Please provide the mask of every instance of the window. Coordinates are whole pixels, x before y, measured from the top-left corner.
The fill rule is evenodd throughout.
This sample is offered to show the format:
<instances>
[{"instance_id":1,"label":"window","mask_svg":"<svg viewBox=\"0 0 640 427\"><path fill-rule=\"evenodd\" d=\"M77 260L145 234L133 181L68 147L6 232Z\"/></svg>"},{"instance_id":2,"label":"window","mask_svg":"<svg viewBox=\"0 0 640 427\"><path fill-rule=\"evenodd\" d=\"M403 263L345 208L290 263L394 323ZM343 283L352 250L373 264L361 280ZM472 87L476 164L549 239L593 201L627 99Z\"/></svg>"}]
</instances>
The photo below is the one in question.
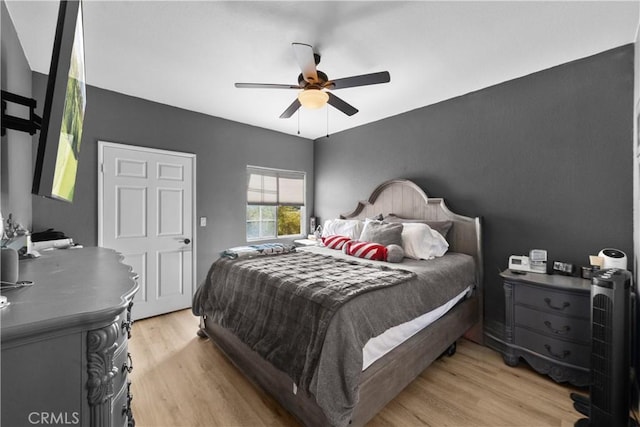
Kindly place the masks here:
<instances>
[{"instance_id":1,"label":"window","mask_svg":"<svg viewBox=\"0 0 640 427\"><path fill-rule=\"evenodd\" d=\"M298 236L303 234L302 224L303 224L305 202L305 172L270 169L251 166L247 166L247 193L246 234L247 240L255 240L291 236Z\"/></svg>"}]
</instances>

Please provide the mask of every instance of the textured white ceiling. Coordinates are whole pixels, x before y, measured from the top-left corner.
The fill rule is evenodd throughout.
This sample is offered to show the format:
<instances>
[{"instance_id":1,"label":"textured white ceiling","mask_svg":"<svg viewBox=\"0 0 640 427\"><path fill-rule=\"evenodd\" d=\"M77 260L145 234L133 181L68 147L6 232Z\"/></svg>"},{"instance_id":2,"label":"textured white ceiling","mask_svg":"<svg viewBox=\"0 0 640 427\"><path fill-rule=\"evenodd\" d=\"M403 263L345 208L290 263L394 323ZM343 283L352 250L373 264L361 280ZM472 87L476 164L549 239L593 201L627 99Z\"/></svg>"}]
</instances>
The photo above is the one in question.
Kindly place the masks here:
<instances>
[{"instance_id":1,"label":"textured white ceiling","mask_svg":"<svg viewBox=\"0 0 640 427\"><path fill-rule=\"evenodd\" d=\"M241 1L84 1L87 84L102 88L219 117L295 135L300 127L300 136L312 139L347 129L441 101L634 41L639 15L638 1L487 2L483 1L390 1L323 2ZM323 56L318 68L332 79L386 70L391 74L391 83L339 90L335 93L361 111L349 118L335 109L303 110L289 119L279 119L280 115L296 96L296 90L240 89L234 87L235 82L279 83L296 84L299 70L291 48L292 41L310 44ZM7 1L7 6L31 68L37 72L48 73L58 5L55 1Z\"/></svg>"}]
</instances>

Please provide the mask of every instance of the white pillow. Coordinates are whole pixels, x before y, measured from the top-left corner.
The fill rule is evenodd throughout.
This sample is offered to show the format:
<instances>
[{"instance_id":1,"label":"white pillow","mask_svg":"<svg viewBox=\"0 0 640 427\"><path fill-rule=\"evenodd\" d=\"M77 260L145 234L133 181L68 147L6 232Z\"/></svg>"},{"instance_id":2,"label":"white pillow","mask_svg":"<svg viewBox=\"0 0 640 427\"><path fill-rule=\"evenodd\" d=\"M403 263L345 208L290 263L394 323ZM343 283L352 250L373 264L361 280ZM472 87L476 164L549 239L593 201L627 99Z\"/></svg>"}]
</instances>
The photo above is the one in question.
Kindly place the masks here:
<instances>
[{"instance_id":1,"label":"white pillow","mask_svg":"<svg viewBox=\"0 0 640 427\"><path fill-rule=\"evenodd\" d=\"M326 220L323 226L321 238L336 235L346 236L356 241L359 238L363 228L363 222L359 220L333 219L329 220Z\"/></svg>"},{"instance_id":2,"label":"white pillow","mask_svg":"<svg viewBox=\"0 0 640 427\"><path fill-rule=\"evenodd\" d=\"M402 238L402 242L405 253L405 257L416 259L431 259L444 255L447 251L449 245L443 236L438 232L432 229L428 225L421 223L403 223Z\"/></svg>"}]
</instances>

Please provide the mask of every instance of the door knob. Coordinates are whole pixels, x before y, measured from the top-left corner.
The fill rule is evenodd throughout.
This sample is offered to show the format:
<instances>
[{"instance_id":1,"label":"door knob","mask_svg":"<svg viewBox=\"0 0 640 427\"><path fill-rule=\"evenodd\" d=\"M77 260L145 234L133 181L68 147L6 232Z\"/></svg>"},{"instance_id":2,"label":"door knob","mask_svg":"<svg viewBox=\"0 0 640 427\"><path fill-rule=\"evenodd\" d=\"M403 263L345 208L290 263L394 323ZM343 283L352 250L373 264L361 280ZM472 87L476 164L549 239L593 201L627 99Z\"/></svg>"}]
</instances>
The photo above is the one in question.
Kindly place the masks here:
<instances>
[{"instance_id":1,"label":"door knob","mask_svg":"<svg viewBox=\"0 0 640 427\"><path fill-rule=\"evenodd\" d=\"M191 240L188 238L186 238L182 240L183 243L188 245L189 243L190 245Z\"/></svg>"}]
</instances>

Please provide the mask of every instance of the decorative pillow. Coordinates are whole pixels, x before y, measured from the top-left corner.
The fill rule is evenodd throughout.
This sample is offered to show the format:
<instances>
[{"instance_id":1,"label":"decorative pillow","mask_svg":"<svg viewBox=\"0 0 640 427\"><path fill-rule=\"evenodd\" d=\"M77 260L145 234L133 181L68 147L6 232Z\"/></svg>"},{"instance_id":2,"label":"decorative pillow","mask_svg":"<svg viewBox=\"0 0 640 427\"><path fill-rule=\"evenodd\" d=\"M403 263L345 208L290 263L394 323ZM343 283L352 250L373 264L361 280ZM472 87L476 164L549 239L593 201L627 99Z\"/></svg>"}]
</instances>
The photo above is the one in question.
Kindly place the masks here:
<instances>
[{"instance_id":1,"label":"decorative pillow","mask_svg":"<svg viewBox=\"0 0 640 427\"><path fill-rule=\"evenodd\" d=\"M390 224L374 220L365 221L365 224L361 234L357 240L365 242L373 242L385 246L393 244L398 245L402 245L402 234L403 224L397 223Z\"/></svg>"},{"instance_id":2,"label":"decorative pillow","mask_svg":"<svg viewBox=\"0 0 640 427\"><path fill-rule=\"evenodd\" d=\"M448 220L442 221L425 220L417 219L409 219L400 217L393 214L390 214L384 217L384 221L390 223L421 223L429 225L431 229L438 232L446 239L449 231L454 223Z\"/></svg>"},{"instance_id":3,"label":"decorative pillow","mask_svg":"<svg viewBox=\"0 0 640 427\"><path fill-rule=\"evenodd\" d=\"M347 242L352 240L349 236L333 235L335 236L322 237L322 243L327 247L333 249L341 250Z\"/></svg>"},{"instance_id":4,"label":"decorative pillow","mask_svg":"<svg viewBox=\"0 0 640 427\"><path fill-rule=\"evenodd\" d=\"M402 240L405 253L405 257L416 259L431 259L444 255L447 251L449 246L444 237L439 233L431 229L428 225L421 223L404 223L404 227L402 233Z\"/></svg>"},{"instance_id":5,"label":"decorative pillow","mask_svg":"<svg viewBox=\"0 0 640 427\"><path fill-rule=\"evenodd\" d=\"M350 255L371 260L386 261L387 257L387 248L384 246L376 243L355 241L349 241L344 244L343 248L343 252Z\"/></svg>"},{"instance_id":6,"label":"decorative pillow","mask_svg":"<svg viewBox=\"0 0 640 427\"><path fill-rule=\"evenodd\" d=\"M363 222L360 220L331 219L325 221L322 229L322 233L321 237L325 237L337 235L346 236L352 239L358 239L363 229Z\"/></svg>"},{"instance_id":7,"label":"decorative pillow","mask_svg":"<svg viewBox=\"0 0 640 427\"><path fill-rule=\"evenodd\" d=\"M392 244L387 246L387 257L386 261L392 263L397 263L402 262L405 255L404 249L398 245Z\"/></svg>"}]
</instances>

